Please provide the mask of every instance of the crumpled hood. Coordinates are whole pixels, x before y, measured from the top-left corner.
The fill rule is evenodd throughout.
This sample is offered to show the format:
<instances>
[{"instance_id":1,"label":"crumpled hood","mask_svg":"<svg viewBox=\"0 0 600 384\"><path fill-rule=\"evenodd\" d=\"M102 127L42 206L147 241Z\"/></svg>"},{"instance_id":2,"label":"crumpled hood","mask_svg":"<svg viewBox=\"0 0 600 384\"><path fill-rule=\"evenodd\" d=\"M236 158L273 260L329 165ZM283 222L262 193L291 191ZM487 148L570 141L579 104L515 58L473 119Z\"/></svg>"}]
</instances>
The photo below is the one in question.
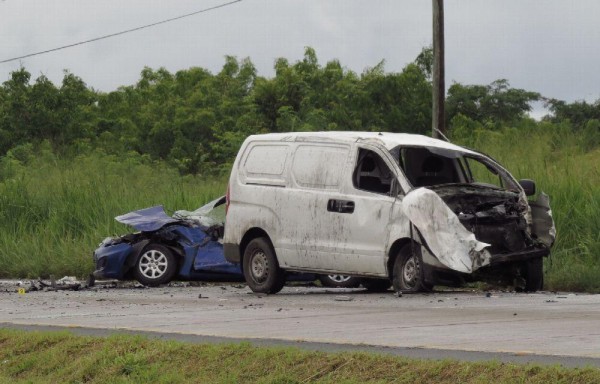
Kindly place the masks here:
<instances>
[{"instance_id":1,"label":"crumpled hood","mask_svg":"<svg viewBox=\"0 0 600 384\"><path fill-rule=\"evenodd\" d=\"M452 269L466 273L471 273L481 267L489 264L491 256L487 249L490 244L478 241L473 233L469 231L463 226L455 213L451 210L437 193L427 188L418 188L409 192L402 200L402 207L405 214L420 232L429 248L442 264Z\"/></svg>"},{"instance_id":2,"label":"crumpled hood","mask_svg":"<svg viewBox=\"0 0 600 384\"><path fill-rule=\"evenodd\" d=\"M168 224L180 222L180 220L172 218L166 214L162 205L147 208L134 211L115 217L118 222L128 225L139 231L146 232L151 232L159 229Z\"/></svg>"}]
</instances>

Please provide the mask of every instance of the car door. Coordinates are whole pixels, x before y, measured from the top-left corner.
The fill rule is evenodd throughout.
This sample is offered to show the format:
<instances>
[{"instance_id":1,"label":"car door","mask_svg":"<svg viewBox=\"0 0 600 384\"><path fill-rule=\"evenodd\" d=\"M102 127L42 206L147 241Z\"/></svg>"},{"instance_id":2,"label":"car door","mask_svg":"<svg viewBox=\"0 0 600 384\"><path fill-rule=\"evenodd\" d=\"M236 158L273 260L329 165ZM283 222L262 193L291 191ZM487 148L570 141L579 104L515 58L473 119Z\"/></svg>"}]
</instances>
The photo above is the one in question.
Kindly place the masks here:
<instances>
[{"instance_id":1,"label":"car door","mask_svg":"<svg viewBox=\"0 0 600 384\"><path fill-rule=\"evenodd\" d=\"M340 190L344 175L349 164L350 146L346 144L326 143L303 143L296 146L289 172L290 178L288 187L279 190L273 205L281 222L277 238L274 242L279 262L282 267L294 269L329 270L335 267L335 260L340 247L337 243L340 238L339 233L343 228L338 220L329 216L328 201L332 199L343 199Z\"/></svg>"},{"instance_id":2,"label":"car door","mask_svg":"<svg viewBox=\"0 0 600 384\"><path fill-rule=\"evenodd\" d=\"M324 162L318 150L312 149L309 154L312 162L328 169L329 181L319 183L318 188L309 188L303 180L315 180L303 177L302 172L309 172L311 167L292 167L292 178L301 188L294 193L295 199L288 199L289 216L295 215L294 225L289 227L290 237L295 239L295 254L291 257L283 257L288 266L323 271L372 275L385 275L385 250L389 234L389 226L392 208L396 201L391 192L395 177L388 162L376 148L354 146L345 164L340 159L338 163ZM294 163L300 159L297 151ZM325 181L325 176L321 175L321 179ZM307 223L303 218L309 218Z\"/></svg>"},{"instance_id":3,"label":"car door","mask_svg":"<svg viewBox=\"0 0 600 384\"><path fill-rule=\"evenodd\" d=\"M396 181L396 177L389 160L379 148L366 146L356 146L352 159L352 165L345 177L341 201L334 202L326 217L328 224L337 226L334 257L332 257L332 268L338 268L348 273L352 272L362 274L382 275L386 274L385 254L390 232L389 228L396 198L394 192ZM336 210L335 206L351 206L352 210Z\"/></svg>"}]
</instances>

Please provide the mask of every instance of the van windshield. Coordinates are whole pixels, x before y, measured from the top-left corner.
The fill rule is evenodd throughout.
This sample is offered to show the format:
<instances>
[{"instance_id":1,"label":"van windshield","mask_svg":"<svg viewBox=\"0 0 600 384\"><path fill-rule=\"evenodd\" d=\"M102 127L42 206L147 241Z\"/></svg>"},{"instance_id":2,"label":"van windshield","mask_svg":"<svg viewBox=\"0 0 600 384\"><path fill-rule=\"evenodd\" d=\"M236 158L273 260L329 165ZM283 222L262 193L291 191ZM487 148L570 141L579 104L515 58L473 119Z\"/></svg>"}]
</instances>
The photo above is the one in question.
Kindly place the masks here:
<instances>
[{"instance_id":1,"label":"van windshield","mask_svg":"<svg viewBox=\"0 0 600 384\"><path fill-rule=\"evenodd\" d=\"M491 161L482 156L474 156L457 151L446 149L427 147L404 147L400 146L391 150L390 152L413 187L425 187L449 184L470 184L499 189L506 189L518 191L518 187L511 178Z\"/></svg>"}]
</instances>

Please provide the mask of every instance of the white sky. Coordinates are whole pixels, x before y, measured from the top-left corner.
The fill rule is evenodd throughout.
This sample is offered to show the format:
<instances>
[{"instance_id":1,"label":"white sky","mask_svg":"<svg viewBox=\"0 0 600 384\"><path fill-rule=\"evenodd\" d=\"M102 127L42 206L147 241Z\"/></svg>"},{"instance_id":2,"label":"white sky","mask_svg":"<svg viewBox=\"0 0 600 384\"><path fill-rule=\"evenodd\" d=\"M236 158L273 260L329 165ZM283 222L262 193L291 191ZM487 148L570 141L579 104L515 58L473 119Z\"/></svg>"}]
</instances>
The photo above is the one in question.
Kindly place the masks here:
<instances>
[{"instance_id":1,"label":"white sky","mask_svg":"<svg viewBox=\"0 0 600 384\"><path fill-rule=\"evenodd\" d=\"M284 57L293 62L301 58L306 45L315 48L321 64L336 57L346 67L358 73L385 58L388 72L399 71L416 57L422 47L431 43L431 0L245 0L231 6L152 28L52 53L0 65L0 81L8 80L10 72L22 65L36 77L42 73L58 84L65 68L79 76L90 86L106 92L136 82L143 67L157 68L163 66L173 72L195 66L206 68L214 73L221 69L225 55L250 58L262 76L272 77L275 58ZM507 78L512 86L539 92L546 96L572 101L584 99L592 102L600 98L600 0L445 0L446 42L446 81L448 86L454 81L466 84L487 84L498 78ZM0 0L0 60L60 46L170 18L226 2L217 0L180 0L172 1L140 0Z\"/></svg>"}]
</instances>

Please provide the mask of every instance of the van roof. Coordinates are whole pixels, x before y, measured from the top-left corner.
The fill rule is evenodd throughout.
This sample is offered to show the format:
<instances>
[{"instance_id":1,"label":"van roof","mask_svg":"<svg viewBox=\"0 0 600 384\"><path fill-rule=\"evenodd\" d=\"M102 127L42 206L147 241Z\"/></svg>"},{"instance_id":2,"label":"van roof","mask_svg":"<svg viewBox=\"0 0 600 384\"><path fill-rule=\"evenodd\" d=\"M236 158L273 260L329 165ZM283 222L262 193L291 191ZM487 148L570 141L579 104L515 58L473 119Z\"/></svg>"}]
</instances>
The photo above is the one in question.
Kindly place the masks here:
<instances>
[{"instance_id":1,"label":"van roof","mask_svg":"<svg viewBox=\"0 0 600 384\"><path fill-rule=\"evenodd\" d=\"M288 141L292 142L297 141L341 142L350 143L359 141L366 142L375 142L390 150L398 146L410 146L429 147L452 150L470 154L477 155L477 153L466 148L444 141L423 135L403 133L377 132L337 131L324 131L322 132L301 132L273 133L249 136L254 141Z\"/></svg>"}]
</instances>

